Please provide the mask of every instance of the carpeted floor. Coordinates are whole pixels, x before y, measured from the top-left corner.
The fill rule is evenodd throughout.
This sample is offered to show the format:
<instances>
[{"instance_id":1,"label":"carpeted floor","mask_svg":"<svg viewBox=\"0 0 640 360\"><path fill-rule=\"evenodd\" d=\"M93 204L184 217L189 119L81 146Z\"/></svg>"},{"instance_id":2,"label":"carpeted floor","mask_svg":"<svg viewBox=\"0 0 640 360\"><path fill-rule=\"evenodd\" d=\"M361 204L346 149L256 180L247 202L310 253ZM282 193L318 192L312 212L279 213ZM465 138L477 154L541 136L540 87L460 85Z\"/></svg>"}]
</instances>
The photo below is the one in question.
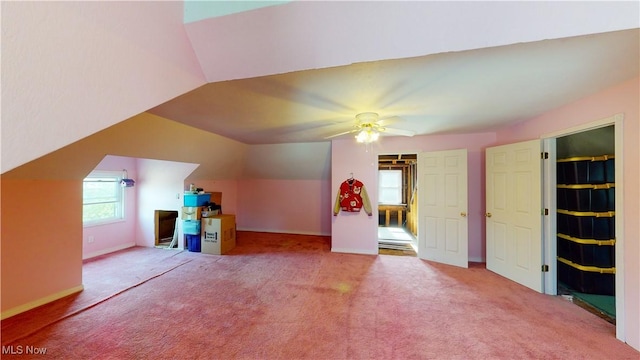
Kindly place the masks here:
<instances>
[{"instance_id":1,"label":"carpeted floor","mask_svg":"<svg viewBox=\"0 0 640 360\"><path fill-rule=\"evenodd\" d=\"M2 321L2 349L44 348L48 358L66 359L563 359L638 359L639 353L616 339L614 326L561 298L537 293L501 277L476 264L464 269L424 261L415 257L331 253L329 237L238 232L238 246L230 254L221 256L150 248L136 248L92 261L85 268L85 292ZM4 358L39 358L43 356L10 355L5 352Z\"/></svg>"}]
</instances>

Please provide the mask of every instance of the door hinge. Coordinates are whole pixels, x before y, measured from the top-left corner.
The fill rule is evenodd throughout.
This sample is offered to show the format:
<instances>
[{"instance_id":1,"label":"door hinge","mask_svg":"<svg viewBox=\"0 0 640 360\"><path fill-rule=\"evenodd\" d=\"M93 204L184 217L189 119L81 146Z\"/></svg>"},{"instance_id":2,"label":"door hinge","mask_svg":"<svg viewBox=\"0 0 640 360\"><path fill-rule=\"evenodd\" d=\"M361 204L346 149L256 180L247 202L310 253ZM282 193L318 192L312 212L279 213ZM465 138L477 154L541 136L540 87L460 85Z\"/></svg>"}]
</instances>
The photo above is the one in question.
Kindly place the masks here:
<instances>
[{"instance_id":1,"label":"door hinge","mask_svg":"<svg viewBox=\"0 0 640 360\"><path fill-rule=\"evenodd\" d=\"M547 152L541 152L541 159L548 159L549 157L549 153Z\"/></svg>"},{"instance_id":2,"label":"door hinge","mask_svg":"<svg viewBox=\"0 0 640 360\"><path fill-rule=\"evenodd\" d=\"M549 272L549 266L547 265L542 265L542 269L541 267L542 272Z\"/></svg>"},{"instance_id":3,"label":"door hinge","mask_svg":"<svg viewBox=\"0 0 640 360\"><path fill-rule=\"evenodd\" d=\"M543 215L548 216L549 214L549 209L545 208L544 207L543 212L542 210Z\"/></svg>"}]
</instances>

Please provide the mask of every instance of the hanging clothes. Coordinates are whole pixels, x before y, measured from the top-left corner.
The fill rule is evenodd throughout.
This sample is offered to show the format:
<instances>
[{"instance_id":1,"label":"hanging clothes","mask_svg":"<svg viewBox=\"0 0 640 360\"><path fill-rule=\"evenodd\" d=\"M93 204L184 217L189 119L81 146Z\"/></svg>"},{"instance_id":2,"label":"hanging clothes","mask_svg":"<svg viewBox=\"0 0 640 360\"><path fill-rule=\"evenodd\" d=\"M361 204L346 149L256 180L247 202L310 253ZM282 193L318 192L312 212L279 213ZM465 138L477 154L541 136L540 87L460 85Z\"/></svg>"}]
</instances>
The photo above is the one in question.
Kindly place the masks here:
<instances>
[{"instance_id":1,"label":"hanging clothes","mask_svg":"<svg viewBox=\"0 0 640 360\"><path fill-rule=\"evenodd\" d=\"M359 212L363 208L370 217L372 214L371 204L364 184L358 180L351 177L343 182L340 186L337 196L333 212L336 217L340 210L350 212Z\"/></svg>"}]
</instances>

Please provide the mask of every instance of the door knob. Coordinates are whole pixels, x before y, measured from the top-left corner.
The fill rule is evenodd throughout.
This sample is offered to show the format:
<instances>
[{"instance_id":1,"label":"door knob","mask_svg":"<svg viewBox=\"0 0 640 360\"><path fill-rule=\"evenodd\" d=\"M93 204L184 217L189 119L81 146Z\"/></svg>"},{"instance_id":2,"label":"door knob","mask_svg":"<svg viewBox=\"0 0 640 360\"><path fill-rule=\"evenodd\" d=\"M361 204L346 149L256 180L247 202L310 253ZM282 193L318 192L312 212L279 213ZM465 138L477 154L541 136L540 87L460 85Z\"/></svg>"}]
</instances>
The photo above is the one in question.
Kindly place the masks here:
<instances>
[{"instance_id":1,"label":"door knob","mask_svg":"<svg viewBox=\"0 0 640 360\"><path fill-rule=\"evenodd\" d=\"M486 215L485 216L489 218L493 216L492 215L491 213L486 213Z\"/></svg>"},{"instance_id":2,"label":"door knob","mask_svg":"<svg viewBox=\"0 0 640 360\"><path fill-rule=\"evenodd\" d=\"M467 215L467 213L465 212L461 212L460 215L462 217L466 217Z\"/></svg>"}]
</instances>

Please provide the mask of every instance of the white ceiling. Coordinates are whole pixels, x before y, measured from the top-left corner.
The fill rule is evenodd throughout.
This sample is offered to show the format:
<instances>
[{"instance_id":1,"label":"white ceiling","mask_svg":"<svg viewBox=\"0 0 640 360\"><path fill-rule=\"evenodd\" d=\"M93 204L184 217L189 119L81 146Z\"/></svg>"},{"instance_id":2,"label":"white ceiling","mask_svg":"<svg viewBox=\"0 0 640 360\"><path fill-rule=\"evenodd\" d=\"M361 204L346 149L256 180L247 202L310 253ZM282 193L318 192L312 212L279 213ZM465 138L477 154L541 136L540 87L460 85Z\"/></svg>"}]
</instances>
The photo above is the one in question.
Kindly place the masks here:
<instances>
[{"instance_id":1,"label":"white ceiling","mask_svg":"<svg viewBox=\"0 0 640 360\"><path fill-rule=\"evenodd\" d=\"M492 131L503 126L531 118L639 75L640 29L628 30L464 51L443 53L421 57L360 63L344 66L292 72L283 74L210 83L149 110L150 113L249 144L272 144L327 141L325 137L352 129L355 114L366 111L378 112L390 127L414 131L418 134L453 134Z\"/></svg>"}]
</instances>

